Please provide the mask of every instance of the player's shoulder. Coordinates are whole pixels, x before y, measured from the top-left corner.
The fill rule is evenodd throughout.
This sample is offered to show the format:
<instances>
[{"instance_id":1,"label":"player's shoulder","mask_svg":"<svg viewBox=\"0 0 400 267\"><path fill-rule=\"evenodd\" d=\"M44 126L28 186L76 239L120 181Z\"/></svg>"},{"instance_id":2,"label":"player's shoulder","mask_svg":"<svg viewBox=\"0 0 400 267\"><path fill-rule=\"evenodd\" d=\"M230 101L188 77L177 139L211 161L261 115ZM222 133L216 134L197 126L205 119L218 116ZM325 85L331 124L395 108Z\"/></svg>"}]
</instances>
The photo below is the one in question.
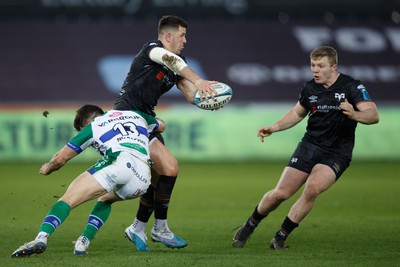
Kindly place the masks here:
<instances>
[{"instance_id":1,"label":"player's shoulder","mask_svg":"<svg viewBox=\"0 0 400 267\"><path fill-rule=\"evenodd\" d=\"M303 85L301 89L302 92L313 90L317 87L317 85L314 80L315 79L310 79L312 80L309 80L303 83Z\"/></svg>"},{"instance_id":2,"label":"player's shoulder","mask_svg":"<svg viewBox=\"0 0 400 267\"><path fill-rule=\"evenodd\" d=\"M360 84L361 84L361 81L356 79L351 76L346 74L340 73L338 80L339 80L341 84L348 85L352 86L352 85L356 87Z\"/></svg>"},{"instance_id":3,"label":"player's shoulder","mask_svg":"<svg viewBox=\"0 0 400 267\"><path fill-rule=\"evenodd\" d=\"M163 47L163 45L161 41L159 40L152 40L147 42L143 45L143 46L142 50L146 50L151 49L157 47Z\"/></svg>"},{"instance_id":4,"label":"player's shoulder","mask_svg":"<svg viewBox=\"0 0 400 267\"><path fill-rule=\"evenodd\" d=\"M158 40L152 40L147 42L142 46L142 47L138 54L137 53L136 58L138 58L142 60L148 59L150 51L154 48L157 47L163 47L163 44Z\"/></svg>"}]
</instances>

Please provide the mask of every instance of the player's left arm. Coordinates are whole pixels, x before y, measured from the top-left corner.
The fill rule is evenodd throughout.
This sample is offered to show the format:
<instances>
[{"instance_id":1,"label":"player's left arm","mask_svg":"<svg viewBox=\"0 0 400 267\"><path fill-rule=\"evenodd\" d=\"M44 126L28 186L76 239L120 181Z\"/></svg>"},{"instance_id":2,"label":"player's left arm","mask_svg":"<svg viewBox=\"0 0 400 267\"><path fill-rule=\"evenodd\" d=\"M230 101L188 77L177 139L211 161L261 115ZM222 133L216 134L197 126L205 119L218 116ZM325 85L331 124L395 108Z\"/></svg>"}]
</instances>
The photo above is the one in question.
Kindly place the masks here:
<instances>
[{"instance_id":1,"label":"player's left arm","mask_svg":"<svg viewBox=\"0 0 400 267\"><path fill-rule=\"evenodd\" d=\"M187 102L194 104L194 97L197 90L193 83L186 79L182 79L176 84L178 89L182 92Z\"/></svg>"},{"instance_id":2,"label":"player's left arm","mask_svg":"<svg viewBox=\"0 0 400 267\"><path fill-rule=\"evenodd\" d=\"M152 61L157 63L161 65L164 65L174 72L192 83L199 92L201 98L206 98L207 103L208 101L207 94L211 96L214 101L214 96L218 95L217 91L210 85L217 83L217 81L209 81L202 78L189 67L183 59L179 56L163 48L159 47L155 47L149 51L149 56Z\"/></svg>"},{"instance_id":3,"label":"player's left arm","mask_svg":"<svg viewBox=\"0 0 400 267\"><path fill-rule=\"evenodd\" d=\"M77 155L78 155L78 153L74 151L74 150L67 146L64 146L61 150L54 155L50 161L42 165L42 166L39 171L39 173L44 175L48 175L64 166L68 161Z\"/></svg>"},{"instance_id":4,"label":"player's left arm","mask_svg":"<svg viewBox=\"0 0 400 267\"><path fill-rule=\"evenodd\" d=\"M340 107L344 115L349 116L347 117L351 119L364 124L375 124L379 122L379 114L376 106L374 102L372 101L363 101L356 103L357 110L354 109L353 104L349 103L347 99L345 99L340 105Z\"/></svg>"}]
</instances>

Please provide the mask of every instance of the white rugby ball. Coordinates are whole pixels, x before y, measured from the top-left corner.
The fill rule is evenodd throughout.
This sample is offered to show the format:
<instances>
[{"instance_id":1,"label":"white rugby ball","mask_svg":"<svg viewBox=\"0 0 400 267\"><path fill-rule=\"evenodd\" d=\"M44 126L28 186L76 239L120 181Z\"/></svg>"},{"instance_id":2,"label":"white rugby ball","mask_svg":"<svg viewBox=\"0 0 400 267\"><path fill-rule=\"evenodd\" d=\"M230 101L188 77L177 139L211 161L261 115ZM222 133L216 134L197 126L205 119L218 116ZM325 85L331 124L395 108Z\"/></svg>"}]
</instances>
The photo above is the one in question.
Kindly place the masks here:
<instances>
[{"instance_id":1,"label":"white rugby ball","mask_svg":"<svg viewBox=\"0 0 400 267\"><path fill-rule=\"evenodd\" d=\"M210 85L218 92L218 95L214 96L215 100L212 100L212 97L208 95L207 97L208 99L208 103L205 98L200 99L200 95L198 90L194 97L194 104L198 106L200 108L206 110L212 110L223 107L225 105L231 100L233 92L231 87L226 84L219 82L215 84Z\"/></svg>"}]
</instances>

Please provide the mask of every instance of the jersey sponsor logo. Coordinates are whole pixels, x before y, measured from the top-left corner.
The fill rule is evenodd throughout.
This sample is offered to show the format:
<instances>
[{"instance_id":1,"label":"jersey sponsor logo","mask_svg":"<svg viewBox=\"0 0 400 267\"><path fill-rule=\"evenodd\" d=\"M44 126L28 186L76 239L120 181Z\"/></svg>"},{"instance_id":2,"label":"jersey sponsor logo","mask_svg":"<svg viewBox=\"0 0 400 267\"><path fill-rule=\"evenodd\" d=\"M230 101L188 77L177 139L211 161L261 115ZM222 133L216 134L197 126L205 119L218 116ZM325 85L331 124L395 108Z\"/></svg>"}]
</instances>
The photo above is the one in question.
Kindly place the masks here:
<instances>
[{"instance_id":1,"label":"jersey sponsor logo","mask_svg":"<svg viewBox=\"0 0 400 267\"><path fill-rule=\"evenodd\" d=\"M118 114L121 116L113 116L113 118L103 122L96 124L100 127L103 127L110 123L113 123L117 121L132 120L136 120L141 118L140 116L134 115L132 116L128 115L124 115Z\"/></svg>"},{"instance_id":2,"label":"jersey sponsor logo","mask_svg":"<svg viewBox=\"0 0 400 267\"><path fill-rule=\"evenodd\" d=\"M331 110L341 110L339 106L337 104L336 106L332 105L320 105L318 106L317 107L317 111L320 112L327 113Z\"/></svg>"},{"instance_id":3,"label":"jersey sponsor logo","mask_svg":"<svg viewBox=\"0 0 400 267\"><path fill-rule=\"evenodd\" d=\"M126 142L124 143L120 143L121 146L131 149L135 150L145 155L148 155L146 148L140 145L141 144Z\"/></svg>"},{"instance_id":4,"label":"jersey sponsor logo","mask_svg":"<svg viewBox=\"0 0 400 267\"><path fill-rule=\"evenodd\" d=\"M335 98L338 99L338 100L340 103L342 99L345 99L345 93L335 93Z\"/></svg>"},{"instance_id":5,"label":"jersey sponsor logo","mask_svg":"<svg viewBox=\"0 0 400 267\"><path fill-rule=\"evenodd\" d=\"M108 116L111 117L117 117L122 115L124 113L120 112L113 112L113 113Z\"/></svg>"},{"instance_id":6,"label":"jersey sponsor logo","mask_svg":"<svg viewBox=\"0 0 400 267\"><path fill-rule=\"evenodd\" d=\"M292 164L295 163L297 163L298 159L299 158L293 158L290 160Z\"/></svg>"},{"instance_id":7,"label":"jersey sponsor logo","mask_svg":"<svg viewBox=\"0 0 400 267\"><path fill-rule=\"evenodd\" d=\"M126 165L134 174L141 182L147 183L149 181L146 179L140 174L139 173L135 168L129 161Z\"/></svg>"}]
</instances>

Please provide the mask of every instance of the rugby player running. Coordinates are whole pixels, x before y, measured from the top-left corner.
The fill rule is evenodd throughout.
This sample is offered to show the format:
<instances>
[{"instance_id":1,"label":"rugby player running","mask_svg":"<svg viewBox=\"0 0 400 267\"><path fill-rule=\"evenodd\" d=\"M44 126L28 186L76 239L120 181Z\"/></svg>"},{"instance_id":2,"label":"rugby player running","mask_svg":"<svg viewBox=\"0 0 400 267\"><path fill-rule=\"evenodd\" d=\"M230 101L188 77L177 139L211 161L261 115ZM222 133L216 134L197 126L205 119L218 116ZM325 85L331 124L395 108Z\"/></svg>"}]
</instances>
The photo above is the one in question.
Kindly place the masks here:
<instances>
[{"instance_id":1,"label":"rugby player running","mask_svg":"<svg viewBox=\"0 0 400 267\"><path fill-rule=\"evenodd\" d=\"M297 104L285 115L271 126L261 127L258 131L258 136L262 142L271 134L291 128L308 116L308 122L306 132L287 164L276 187L265 194L249 218L238 230L233 236L232 247L244 247L253 232L260 222L283 202L291 197L304 185L303 192L294 204L270 244L270 248L279 250L288 248L285 242L290 233L299 225L312 209L318 196L332 186L339 178L349 165L352 158L357 123L368 124L378 123L379 117L376 106L360 81L342 73L338 72L338 55L334 48L327 46L322 46L313 50L310 55L313 79L305 84L302 89Z\"/></svg>"}]
</instances>

